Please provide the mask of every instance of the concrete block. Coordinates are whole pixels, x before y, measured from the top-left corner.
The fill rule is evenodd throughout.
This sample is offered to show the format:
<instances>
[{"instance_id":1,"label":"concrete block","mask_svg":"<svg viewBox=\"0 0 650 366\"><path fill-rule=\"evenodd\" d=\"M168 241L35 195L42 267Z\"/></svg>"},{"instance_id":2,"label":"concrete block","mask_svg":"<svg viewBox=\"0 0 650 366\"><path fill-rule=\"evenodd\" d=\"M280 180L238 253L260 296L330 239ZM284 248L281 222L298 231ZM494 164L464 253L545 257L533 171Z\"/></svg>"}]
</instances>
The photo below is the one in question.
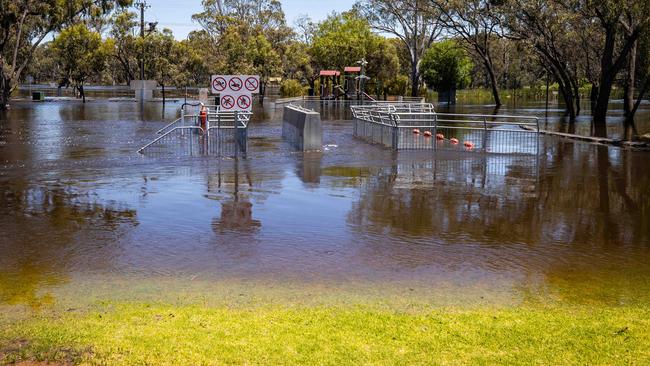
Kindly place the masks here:
<instances>
[{"instance_id":1,"label":"concrete block","mask_svg":"<svg viewBox=\"0 0 650 366\"><path fill-rule=\"evenodd\" d=\"M314 151L322 149L322 125L320 113L291 105L284 108L283 119L283 130L282 134L284 139L288 141L297 149L303 151Z\"/></svg>"}]
</instances>

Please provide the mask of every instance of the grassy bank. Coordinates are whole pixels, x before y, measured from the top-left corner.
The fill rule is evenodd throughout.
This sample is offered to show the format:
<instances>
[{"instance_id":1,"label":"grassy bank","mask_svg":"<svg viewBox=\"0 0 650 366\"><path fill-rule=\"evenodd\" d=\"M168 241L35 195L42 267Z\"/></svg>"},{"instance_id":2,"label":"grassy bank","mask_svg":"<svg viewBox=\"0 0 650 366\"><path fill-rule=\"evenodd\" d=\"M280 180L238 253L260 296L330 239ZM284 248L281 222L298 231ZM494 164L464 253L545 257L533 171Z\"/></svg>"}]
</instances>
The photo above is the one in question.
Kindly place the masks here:
<instances>
[{"instance_id":1,"label":"grassy bank","mask_svg":"<svg viewBox=\"0 0 650 366\"><path fill-rule=\"evenodd\" d=\"M142 364L170 365L193 364L509 364L650 364L650 308L643 306L602 306L598 307L540 306L454 309L436 308L400 312L369 306L307 306L213 307L193 305L171 305L148 303L109 302L84 308L33 313L29 310L18 318L0 314L0 364L24 360L45 360L72 363L121 365Z\"/></svg>"}]
</instances>

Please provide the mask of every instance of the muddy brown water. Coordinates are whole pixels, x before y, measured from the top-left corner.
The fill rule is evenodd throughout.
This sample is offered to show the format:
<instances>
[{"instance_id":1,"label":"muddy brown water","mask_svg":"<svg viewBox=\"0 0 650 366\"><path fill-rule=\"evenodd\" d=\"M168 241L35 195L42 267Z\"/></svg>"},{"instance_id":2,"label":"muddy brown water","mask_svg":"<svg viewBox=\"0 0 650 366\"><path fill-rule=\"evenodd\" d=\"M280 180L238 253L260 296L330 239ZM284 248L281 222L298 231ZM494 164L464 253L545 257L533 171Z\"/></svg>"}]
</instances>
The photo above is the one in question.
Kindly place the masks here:
<instances>
[{"instance_id":1,"label":"muddy brown water","mask_svg":"<svg viewBox=\"0 0 650 366\"><path fill-rule=\"evenodd\" d=\"M180 103L149 103L143 108L134 102L98 100L83 105L74 101L37 103L19 102L0 117L0 303L56 303L58 295L49 293L61 287L82 288L85 280L148 279L152 284L178 278L288 284L316 283L327 286L349 282L381 292L392 287L426 289L455 287L460 293L477 288L522 300L527 298L624 303L649 301L650 283L650 153L592 145L542 137L539 156L405 152L397 153L353 139L348 109L341 106L323 107L325 151L305 154L295 152L281 138L281 109L257 107L251 128L248 155L236 159L199 156L143 156L136 153L159 129L177 116ZM507 113L542 115L537 102L527 107L509 109ZM479 113L489 106L459 106L457 111ZM555 113L548 123L562 129L562 119ZM582 121L576 129L590 128ZM650 124L641 122L641 131Z\"/></svg>"}]
</instances>

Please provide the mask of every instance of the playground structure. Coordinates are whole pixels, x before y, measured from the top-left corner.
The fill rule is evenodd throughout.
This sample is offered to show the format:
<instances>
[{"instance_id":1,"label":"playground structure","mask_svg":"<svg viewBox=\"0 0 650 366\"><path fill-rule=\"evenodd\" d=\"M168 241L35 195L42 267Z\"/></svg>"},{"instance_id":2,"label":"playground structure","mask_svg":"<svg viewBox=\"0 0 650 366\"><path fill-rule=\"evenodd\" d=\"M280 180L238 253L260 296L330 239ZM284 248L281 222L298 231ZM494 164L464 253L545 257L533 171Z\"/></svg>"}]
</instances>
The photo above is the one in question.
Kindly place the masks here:
<instances>
[{"instance_id":1,"label":"playground structure","mask_svg":"<svg viewBox=\"0 0 650 366\"><path fill-rule=\"evenodd\" d=\"M365 82L370 79L364 73L364 67L367 63L364 59L358 62L362 66L349 66L344 68L343 74L337 70L321 70L319 74L320 88L320 99L323 100L369 100L373 101L376 100L365 92Z\"/></svg>"},{"instance_id":2,"label":"playground structure","mask_svg":"<svg viewBox=\"0 0 650 366\"><path fill-rule=\"evenodd\" d=\"M539 121L537 117L496 115L460 114L443 114L435 112L433 105L428 103L376 103L368 105L352 106L354 133L355 137L396 150L443 150L473 152L483 152L499 154L514 154L537 155L539 150Z\"/></svg>"},{"instance_id":3,"label":"playground structure","mask_svg":"<svg viewBox=\"0 0 650 366\"><path fill-rule=\"evenodd\" d=\"M159 155L185 153L191 156L198 155L233 156L246 153L248 149L248 126L253 112L239 111L222 111L218 105L190 104L186 103L181 107L181 117L157 131L159 136L138 150L139 154L154 155Z\"/></svg>"}]
</instances>

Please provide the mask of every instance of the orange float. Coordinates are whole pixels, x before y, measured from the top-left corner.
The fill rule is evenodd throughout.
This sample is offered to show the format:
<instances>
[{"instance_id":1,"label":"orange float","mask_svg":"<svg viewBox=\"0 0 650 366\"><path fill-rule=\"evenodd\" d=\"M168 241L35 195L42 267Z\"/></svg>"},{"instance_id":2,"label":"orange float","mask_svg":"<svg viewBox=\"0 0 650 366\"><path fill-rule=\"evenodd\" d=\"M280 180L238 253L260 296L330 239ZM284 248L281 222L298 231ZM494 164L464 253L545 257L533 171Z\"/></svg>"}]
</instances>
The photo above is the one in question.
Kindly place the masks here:
<instances>
[{"instance_id":1,"label":"orange float","mask_svg":"<svg viewBox=\"0 0 650 366\"><path fill-rule=\"evenodd\" d=\"M420 134L420 130L418 129L413 129L413 133L417 135Z\"/></svg>"},{"instance_id":2,"label":"orange float","mask_svg":"<svg viewBox=\"0 0 650 366\"><path fill-rule=\"evenodd\" d=\"M450 141L452 144L457 145L459 142L459 140L455 138L451 138Z\"/></svg>"},{"instance_id":3,"label":"orange float","mask_svg":"<svg viewBox=\"0 0 650 366\"><path fill-rule=\"evenodd\" d=\"M432 136L432 132L430 131L426 131L422 134L426 137L430 137Z\"/></svg>"},{"instance_id":4,"label":"orange float","mask_svg":"<svg viewBox=\"0 0 650 366\"><path fill-rule=\"evenodd\" d=\"M475 148L474 147L474 143L473 143L469 141L465 141L464 144L465 147L469 149Z\"/></svg>"},{"instance_id":5,"label":"orange float","mask_svg":"<svg viewBox=\"0 0 650 366\"><path fill-rule=\"evenodd\" d=\"M444 140L444 138L445 138L443 134L439 133L437 134L436 135L436 139L439 140Z\"/></svg>"}]
</instances>

